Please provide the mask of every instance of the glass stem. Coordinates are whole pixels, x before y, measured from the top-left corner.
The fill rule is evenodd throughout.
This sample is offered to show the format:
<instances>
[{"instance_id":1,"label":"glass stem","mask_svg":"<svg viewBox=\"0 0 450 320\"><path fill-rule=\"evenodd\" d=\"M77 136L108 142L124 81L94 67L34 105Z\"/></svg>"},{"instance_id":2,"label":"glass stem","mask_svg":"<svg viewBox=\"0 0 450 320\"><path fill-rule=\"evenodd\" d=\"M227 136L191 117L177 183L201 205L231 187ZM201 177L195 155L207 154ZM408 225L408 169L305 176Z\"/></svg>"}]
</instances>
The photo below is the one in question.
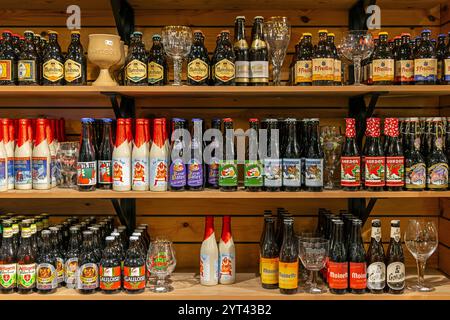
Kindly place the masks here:
<instances>
[{"instance_id":1,"label":"glass stem","mask_svg":"<svg viewBox=\"0 0 450 320\"><path fill-rule=\"evenodd\" d=\"M417 263L417 267L418 275L417 284L419 288L424 287L424 279L426 263L426 260L419 260L418 258Z\"/></svg>"},{"instance_id":2,"label":"glass stem","mask_svg":"<svg viewBox=\"0 0 450 320\"><path fill-rule=\"evenodd\" d=\"M182 63L182 58L180 57L174 57L174 85L180 86L181 84Z\"/></svg>"},{"instance_id":3,"label":"glass stem","mask_svg":"<svg viewBox=\"0 0 450 320\"><path fill-rule=\"evenodd\" d=\"M311 286L312 288L316 288L317 286L317 275L318 271L313 271L312 273Z\"/></svg>"},{"instance_id":4,"label":"glass stem","mask_svg":"<svg viewBox=\"0 0 450 320\"><path fill-rule=\"evenodd\" d=\"M354 85L360 85L361 67L361 57L357 56L353 58L354 62Z\"/></svg>"},{"instance_id":5,"label":"glass stem","mask_svg":"<svg viewBox=\"0 0 450 320\"><path fill-rule=\"evenodd\" d=\"M158 274L156 285L158 287L165 287L165 280L163 275L163 277L159 275Z\"/></svg>"},{"instance_id":6,"label":"glass stem","mask_svg":"<svg viewBox=\"0 0 450 320\"><path fill-rule=\"evenodd\" d=\"M279 65L277 64L279 63L273 63L273 85L275 86L279 86L281 82L280 77L281 70Z\"/></svg>"}]
</instances>

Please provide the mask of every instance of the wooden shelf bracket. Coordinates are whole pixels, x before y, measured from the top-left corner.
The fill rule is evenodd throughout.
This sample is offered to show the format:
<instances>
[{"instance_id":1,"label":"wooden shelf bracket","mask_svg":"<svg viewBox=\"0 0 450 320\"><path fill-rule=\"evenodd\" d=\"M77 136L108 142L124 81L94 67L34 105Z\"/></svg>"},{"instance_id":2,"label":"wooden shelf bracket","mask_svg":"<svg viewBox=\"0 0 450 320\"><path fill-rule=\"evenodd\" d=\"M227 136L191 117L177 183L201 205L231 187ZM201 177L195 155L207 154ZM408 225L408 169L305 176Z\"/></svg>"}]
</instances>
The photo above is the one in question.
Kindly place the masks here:
<instances>
[{"instance_id":1,"label":"wooden shelf bracket","mask_svg":"<svg viewBox=\"0 0 450 320\"><path fill-rule=\"evenodd\" d=\"M128 234L131 235L136 226L136 199L130 199L110 199L122 225L126 226Z\"/></svg>"}]
</instances>

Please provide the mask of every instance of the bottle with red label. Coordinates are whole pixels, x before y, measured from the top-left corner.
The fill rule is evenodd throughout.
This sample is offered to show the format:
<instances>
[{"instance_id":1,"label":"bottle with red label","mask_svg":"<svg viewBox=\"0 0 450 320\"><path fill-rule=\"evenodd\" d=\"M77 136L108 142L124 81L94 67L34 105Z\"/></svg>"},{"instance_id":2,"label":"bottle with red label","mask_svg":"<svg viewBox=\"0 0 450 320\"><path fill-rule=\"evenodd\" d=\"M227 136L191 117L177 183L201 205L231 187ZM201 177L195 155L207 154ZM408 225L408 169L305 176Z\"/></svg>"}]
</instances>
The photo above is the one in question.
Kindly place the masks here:
<instances>
[{"instance_id":1,"label":"bottle with red label","mask_svg":"<svg viewBox=\"0 0 450 320\"><path fill-rule=\"evenodd\" d=\"M367 190L374 191L382 191L385 184L385 158L380 136L380 118L368 118L366 126L366 137L364 157L365 175L364 185Z\"/></svg>"},{"instance_id":2,"label":"bottle with red label","mask_svg":"<svg viewBox=\"0 0 450 320\"><path fill-rule=\"evenodd\" d=\"M121 262L119 252L116 251L115 244L115 240L114 236L107 236L106 239L106 247L103 252L102 258L99 265L99 276L100 288L103 293L110 294L119 292L121 288Z\"/></svg>"},{"instance_id":3,"label":"bottle with red label","mask_svg":"<svg viewBox=\"0 0 450 320\"><path fill-rule=\"evenodd\" d=\"M346 118L345 142L343 146L341 157L341 185L343 190L354 191L359 189L361 185L361 157L358 146L356 142L356 129L355 124L356 122L354 118Z\"/></svg>"},{"instance_id":4,"label":"bottle with red label","mask_svg":"<svg viewBox=\"0 0 450 320\"><path fill-rule=\"evenodd\" d=\"M414 57L412 49L410 45L410 33L402 33L401 38L401 44L397 51L395 65L395 83L399 85L410 85L414 83Z\"/></svg>"},{"instance_id":5,"label":"bottle with red label","mask_svg":"<svg viewBox=\"0 0 450 320\"><path fill-rule=\"evenodd\" d=\"M399 129L398 118L385 118L385 124L384 129L386 137L389 137L387 146L385 151L386 157L386 187L388 191L399 191L403 189L405 182L405 174L404 165L405 159L402 145L401 141L399 137Z\"/></svg>"},{"instance_id":6,"label":"bottle with red label","mask_svg":"<svg viewBox=\"0 0 450 320\"><path fill-rule=\"evenodd\" d=\"M32 235L31 224L32 220L23 220L21 226L21 239L20 244L17 255L17 285L19 293L24 294L32 293L35 288L36 283L36 260L37 250L33 248L32 241Z\"/></svg>"},{"instance_id":7,"label":"bottle with red label","mask_svg":"<svg viewBox=\"0 0 450 320\"><path fill-rule=\"evenodd\" d=\"M112 189L112 154L114 146L112 136L112 120L107 118L103 119L103 138L100 145L98 152L98 183L97 187L100 189Z\"/></svg>"},{"instance_id":8,"label":"bottle with red label","mask_svg":"<svg viewBox=\"0 0 450 320\"><path fill-rule=\"evenodd\" d=\"M366 263L366 254L362 240L361 235L361 231L362 221L359 219L352 219L352 224L351 231L350 240L348 248L349 272L350 279L349 284L351 293L360 294L365 293L366 289L367 280Z\"/></svg>"},{"instance_id":9,"label":"bottle with red label","mask_svg":"<svg viewBox=\"0 0 450 320\"><path fill-rule=\"evenodd\" d=\"M3 40L2 45L2 49L0 53L0 85L15 85L17 80L17 57L14 48L12 44L12 34L10 30L5 30L2 34L2 38Z\"/></svg>"},{"instance_id":10,"label":"bottle with red label","mask_svg":"<svg viewBox=\"0 0 450 320\"><path fill-rule=\"evenodd\" d=\"M80 147L77 165L77 183L79 191L93 191L96 189L97 177L97 163L96 154L93 142L93 119L89 118L84 118L81 120L82 124L82 131Z\"/></svg>"},{"instance_id":11,"label":"bottle with red label","mask_svg":"<svg viewBox=\"0 0 450 320\"><path fill-rule=\"evenodd\" d=\"M381 32L378 34L379 38L379 44L374 52L373 56L372 65L372 69L373 85L392 85L394 81L394 57L390 47L388 43L388 32Z\"/></svg>"},{"instance_id":12,"label":"bottle with red label","mask_svg":"<svg viewBox=\"0 0 450 320\"><path fill-rule=\"evenodd\" d=\"M17 271L16 262L17 262L14 251L13 244L13 239L12 220L3 220L2 223L3 234L2 237L2 245L0 249L0 293L13 293L16 288L16 278Z\"/></svg>"},{"instance_id":13,"label":"bottle with red label","mask_svg":"<svg viewBox=\"0 0 450 320\"><path fill-rule=\"evenodd\" d=\"M333 226L331 244L328 262L328 269L327 276L329 288L330 292L334 294L343 294L347 292L348 284L348 268L347 251L346 246L344 240L344 225L343 221L339 220L333 220Z\"/></svg>"},{"instance_id":14,"label":"bottle with red label","mask_svg":"<svg viewBox=\"0 0 450 320\"><path fill-rule=\"evenodd\" d=\"M134 236L130 236L130 244L125 257L123 271L123 284L124 290L128 293L142 293L145 289L146 283L145 260L140 251L140 245L141 243L138 237Z\"/></svg>"}]
</instances>

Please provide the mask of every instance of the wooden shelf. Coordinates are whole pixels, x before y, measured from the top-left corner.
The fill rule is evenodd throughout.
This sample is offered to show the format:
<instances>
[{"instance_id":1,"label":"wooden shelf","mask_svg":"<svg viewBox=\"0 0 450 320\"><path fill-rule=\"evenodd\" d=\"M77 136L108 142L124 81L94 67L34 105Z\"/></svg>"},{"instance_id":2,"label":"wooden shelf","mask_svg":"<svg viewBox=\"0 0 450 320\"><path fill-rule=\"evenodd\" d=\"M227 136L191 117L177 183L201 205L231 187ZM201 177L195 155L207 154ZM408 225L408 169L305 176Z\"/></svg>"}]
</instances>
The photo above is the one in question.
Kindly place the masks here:
<instances>
[{"instance_id":1,"label":"wooden shelf","mask_svg":"<svg viewBox=\"0 0 450 320\"><path fill-rule=\"evenodd\" d=\"M232 285L220 285L209 287L201 286L197 277L192 273L175 273L172 277L174 290L169 293L151 293L148 288L143 294L133 294L121 293L110 295L99 293L88 295L84 295L77 293L74 289L59 288L56 293L48 295L43 295L35 293L25 295L21 295L16 293L7 295L6 294L0 295L0 300L125 300L212 300L381 300L450 300L450 279L438 271L434 270L427 270L426 279L435 287L435 291L427 293L421 293L405 291L403 295L379 294L381 295L367 294L357 295L353 294L335 295L328 293L318 295L314 295L306 293L299 293L292 295L281 295L278 290L266 290L260 287L260 278L255 278L254 274L238 274L236 283ZM408 269L407 283L416 281L416 277L414 269Z\"/></svg>"}]
</instances>

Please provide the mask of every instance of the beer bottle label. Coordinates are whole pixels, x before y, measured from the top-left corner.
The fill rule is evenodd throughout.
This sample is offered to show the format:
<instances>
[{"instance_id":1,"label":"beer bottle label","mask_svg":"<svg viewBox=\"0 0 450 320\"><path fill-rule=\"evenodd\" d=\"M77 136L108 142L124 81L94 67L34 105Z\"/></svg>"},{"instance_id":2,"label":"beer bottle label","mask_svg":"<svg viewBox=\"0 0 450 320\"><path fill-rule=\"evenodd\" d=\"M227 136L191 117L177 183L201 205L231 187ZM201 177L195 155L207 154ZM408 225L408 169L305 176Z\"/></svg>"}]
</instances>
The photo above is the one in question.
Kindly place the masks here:
<instances>
[{"instance_id":1,"label":"beer bottle label","mask_svg":"<svg viewBox=\"0 0 450 320\"><path fill-rule=\"evenodd\" d=\"M235 160L224 160L219 162L219 186L237 186L237 164Z\"/></svg>"},{"instance_id":2,"label":"beer bottle label","mask_svg":"<svg viewBox=\"0 0 450 320\"><path fill-rule=\"evenodd\" d=\"M100 280L100 289L107 291L110 290L115 290L120 289L121 285L121 267L120 265L118 266L110 267L106 267L100 266L99 272Z\"/></svg>"},{"instance_id":3,"label":"beer bottle label","mask_svg":"<svg viewBox=\"0 0 450 320\"><path fill-rule=\"evenodd\" d=\"M381 240L381 228L379 227L372 227L371 232L371 238L376 240L378 242L382 241Z\"/></svg>"},{"instance_id":4,"label":"beer bottle label","mask_svg":"<svg viewBox=\"0 0 450 320\"><path fill-rule=\"evenodd\" d=\"M231 254L226 254L222 253L220 254L219 263L219 274L220 280L225 281L223 282L230 281L234 278L235 269L234 271L233 269L233 261L235 261L235 256Z\"/></svg>"},{"instance_id":5,"label":"beer bottle label","mask_svg":"<svg viewBox=\"0 0 450 320\"><path fill-rule=\"evenodd\" d=\"M280 290L281 289L296 289L298 286L298 260L294 262L279 262L279 277L278 281Z\"/></svg>"},{"instance_id":6,"label":"beer bottle label","mask_svg":"<svg viewBox=\"0 0 450 320\"><path fill-rule=\"evenodd\" d=\"M194 158L189 161L187 168L188 168L187 185L191 187L199 187L203 186L203 165L199 160Z\"/></svg>"},{"instance_id":7,"label":"beer bottle label","mask_svg":"<svg viewBox=\"0 0 450 320\"><path fill-rule=\"evenodd\" d=\"M208 166L208 183L213 186L217 186L219 182L219 161L217 158L213 158L212 157L211 162Z\"/></svg>"},{"instance_id":8,"label":"beer bottle label","mask_svg":"<svg viewBox=\"0 0 450 320\"><path fill-rule=\"evenodd\" d=\"M54 59L50 59L43 64L43 77L48 80L52 82L55 82L62 79L64 76L64 67L62 63Z\"/></svg>"},{"instance_id":9,"label":"beer bottle label","mask_svg":"<svg viewBox=\"0 0 450 320\"><path fill-rule=\"evenodd\" d=\"M401 237L400 228L398 227L391 227L391 231L390 236L391 239L395 239L393 240L398 243L399 242Z\"/></svg>"},{"instance_id":10,"label":"beer bottle label","mask_svg":"<svg viewBox=\"0 0 450 320\"><path fill-rule=\"evenodd\" d=\"M436 189L446 189L448 186L448 164L446 163L438 163L432 165L428 167L427 182L429 188Z\"/></svg>"},{"instance_id":11,"label":"beer bottle label","mask_svg":"<svg viewBox=\"0 0 450 320\"><path fill-rule=\"evenodd\" d=\"M110 160L98 160L98 172L99 170L98 178L98 182L101 184L112 184L112 161Z\"/></svg>"},{"instance_id":12,"label":"beer bottle label","mask_svg":"<svg viewBox=\"0 0 450 320\"><path fill-rule=\"evenodd\" d=\"M373 82L386 81L394 81L394 59L376 59L372 61L373 77Z\"/></svg>"},{"instance_id":13,"label":"beer bottle label","mask_svg":"<svg viewBox=\"0 0 450 320\"><path fill-rule=\"evenodd\" d=\"M16 286L17 274L17 267L15 263L13 264L0 264L0 287L3 289L15 288Z\"/></svg>"},{"instance_id":14,"label":"beer bottle label","mask_svg":"<svg viewBox=\"0 0 450 320\"><path fill-rule=\"evenodd\" d=\"M201 282L206 283L204 282L217 281L218 279L218 260L214 258L207 254L200 254L200 274Z\"/></svg>"},{"instance_id":15,"label":"beer bottle label","mask_svg":"<svg viewBox=\"0 0 450 320\"><path fill-rule=\"evenodd\" d=\"M31 160L30 157L15 157L14 162L15 180L15 184L20 185L32 184L31 164Z\"/></svg>"},{"instance_id":16,"label":"beer bottle label","mask_svg":"<svg viewBox=\"0 0 450 320\"><path fill-rule=\"evenodd\" d=\"M19 60L18 63L18 80L19 82L24 81L30 81L35 82L36 80L36 61L34 60Z\"/></svg>"},{"instance_id":17,"label":"beer bottle label","mask_svg":"<svg viewBox=\"0 0 450 320\"><path fill-rule=\"evenodd\" d=\"M56 260L56 266L57 278L57 282L60 283L64 282L64 262L63 258L59 257L57 257Z\"/></svg>"},{"instance_id":18,"label":"beer bottle label","mask_svg":"<svg viewBox=\"0 0 450 320\"><path fill-rule=\"evenodd\" d=\"M130 158L128 157L117 157L119 158L112 159L113 173L113 186L119 187L124 186L130 186L131 184L131 177Z\"/></svg>"},{"instance_id":19,"label":"beer bottle label","mask_svg":"<svg viewBox=\"0 0 450 320\"><path fill-rule=\"evenodd\" d=\"M437 61L437 80L441 80L442 79L443 71L443 62L444 61L441 60Z\"/></svg>"},{"instance_id":20,"label":"beer bottle label","mask_svg":"<svg viewBox=\"0 0 450 320\"><path fill-rule=\"evenodd\" d=\"M9 184L13 185L15 181L14 170L14 158L12 157L8 157L7 160L7 164L8 180L8 184Z\"/></svg>"},{"instance_id":21,"label":"beer bottle label","mask_svg":"<svg viewBox=\"0 0 450 320\"><path fill-rule=\"evenodd\" d=\"M6 158L0 158L0 185L3 186L7 185L8 181L7 180L7 165Z\"/></svg>"},{"instance_id":22,"label":"beer bottle label","mask_svg":"<svg viewBox=\"0 0 450 320\"><path fill-rule=\"evenodd\" d=\"M355 157L351 157L342 156L341 159L341 186L348 187L359 187L361 184L361 157L357 156Z\"/></svg>"},{"instance_id":23,"label":"beer bottle label","mask_svg":"<svg viewBox=\"0 0 450 320\"><path fill-rule=\"evenodd\" d=\"M261 267L261 282L264 284L278 284L279 270L279 258L265 258L261 257L260 263Z\"/></svg>"},{"instance_id":24,"label":"beer bottle label","mask_svg":"<svg viewBox=\"0 0 450 320\"><path fill-rule=\"evenodd\" d=\"M132 164L132 185L135 186L148 186L148 161L146 157L138 159L133 159Z\"/></svg>"},{"instance_id":25,"label":"beer bottle label","mask_svg":"<svg viewBox=\"0 0 450 320\"><path fill-rule=\"evenodd\" d=\"M69 288L75 289L77 284L76 279L76 274L78 267L78 258L70 258L66 260L65 265L65 278L64 280L66 284L66 287Z\"/></svg>"},{"instance_id":26,"label":"beer bottle label","mask_svg":"<svg viewBox=\"0 0 450 320\"><path fill-rule=\"evenodd\" d=\"M329 288L332 289L347 289L348 285L348 263L346 262L337 262L329 261L328 264L328 280Z\"/></svg>"},{"instance_id":27,"label":"beer bottle label","mask_svg":"<svg viewBox=\"0 0 450 320\"><path fill-rule=\"evenodd\" d=\"M250 78L250 62L248 61L237 61L235 62L236 76L236 80L235 78L236 83L248 83Z\"/></svg>"},{"instance_id":28,"label":"beer bottle label","mask_svg":"<svg viewBox=\"0 0 450 320\"><path fill-rule=\"evenodd\" d=\"M41 184L47 184L49 179L48 177L49 173L47 169L48 167L48 161L47 157L32 157L32 183L36 185Z\"/></svg>"},{"instance_id":29,"label":"beer bottle label","mask_svg":"<svg viewBox=\"0 0 450 320\"><path fill-rule=\"evenodd\" d=\"M404 263L400 262L392 262L394 263L390 263L387 267L387 284L390 289L395 290L401 290L404 288L405 284L405 268Z\"/></svg>"},{"instance_id":30,"label":"beer bottle label","mask_svg":"<svg viewBox=\"0 0 450 320\"><path fill-rule=\"evenodd\" d=\"M401 61L396 61L396 72L395 70L396 79L394 79L398 82L410 82L414 81L414 60L399 60Z\"/></svg>"},{"instance_id":31,"label":"beer bottle label","mask_svg":"<svg viewBox=\"0 0 450 320\"><path fill-rule=\"evenodd\" d=\"M350 283L350 288L353 289L365 289L367 284L367 279L366 264L365 262L359 263L361 262L351 262L349 263Z\"/></svg>"},{"instance_id":32,"label":"beer bottle label","mask_svg":"<svg viewBox=\"0 0 450 320\"><path fill-rule=\"evenodd\" d=\"M65 61L64 66L64 76L65 80L69 83L74 81L82 77L82 65L74 60L69 59Z\"/></svg>"},{"instance_id":33,"label":"beer bottle label","mask_svg":"<svg viewBox=\"0 0 450 320\"><path fill-rule=\"evenodd\" d=\"M257 160L245 160L244 173L244 186L247 187L259 187L263 186L263 170L261 161Z\"/></svg>"},{"instance_id":34,"label":"beer bottle label","mask_svg":"<svg viewBox=\"0 0 450 320\"><path fill-rule=\"evenodd\" d=\"M406 174L405 181L407 190L408 189L422 189L426 187L426 167L425 163L416 163L406 167Z\"/></svg>"},{"instance_id":35,"label":"beer bottle label","mask_svg":"<svg viewBox=\"0 0 450 320\"><path fill-rule=\"evenodd\" d=\"M392 157L387 155L386 160L386 186L404 186L404 157L402 156L396 156Z\"/></svg>"},{"instance_id":36,"label":"beer bottle label","mask_svg":"<svg viewBox=\"0 0 450 320\"><path fill-rule=\"evenodd\" d=\"M334 59L332 58L316 58L312 60L312 80L315 81L334 81Z\"/></svg>"},{"instance_id":37,"label":"beer bottle label","mask_svg":"<svg viewBox=\"0 0 450 320\"><path fill-rule=\"evenodd\" d=\"M342 65L341 60L337 59L335 59L334 62L334 81L339 83L342 82Z\"/></svg>"},{"instance_id":38,"label":"beer bottle label","mask_svg":"<svg viewBox=\"0 0 450 320\"><path fill-rule=\"evenodd\" d=\"M153 84L163 80L164 78L164 67L161 65L153 61L148 63L148 83Z\"/></svg>"},{"instance_id":39,"label":"beer bottle label","mask_svg":"<svg viewBox=\"0 0 450 320\"><path fill-rule=\"evenodd\" d=\"M186 186L186 167L182 160L183 159L177 158L179 159L174 159L170 167L170 186L173 187L182 187Z\"/></svg>"},{"instance_id":40,"label":"beer bottle label","mask_svg":"<svg viewBox=\"0 0 450 320\"><path fill-rule=\"evenodd\" d=\"M124 276L124 288L128 290L136 290L145 289L146 281L145 270L145 266L143 265L144 266L140 266L134 267L124 266L123 270Z\"/></svg>"},{"instance_id":41,"label":"beer bottle label","mask_svg":"<svg viewBox=\"0 0 450 320\"><path fill-rule=\"evenodd\" d=\"M150 166L150 185L154 187L158 187L167 188L168 178L167 163L167 159L165 158L161 158L155 157L157 158L151 158L150 161L151 161Z\"/></svg>"},{"instance_id":42,"label":"beer bottle label","mask_svg":"<svg viewBox=\"0 0 450 320\"><path fill-rule=\"evenodd\" d=\"M80 186L89 186L96 185L96 172L97 162L95 161L92 161L88 162L78 162L77 165L77 184Z\"/></svg>"},{"instance_id":43,"label":"beer bottle label","mask_svg":"<svg viewBox=\"0 0 450 320\"><path fill-rule=\"evenodd\" d=\"M188 78L196 82L200 82L208 78L209 74L209 65L204 61L198 58L197 58L188 63L187 72Z\"/></svg>"},{"instance_id":44,"label":"beer bottle label","mask_svg":"<svg viewBox=\"0 0 450 320\"><path fill-rule=\"evenodd\" d=\"M445 58L443 67L444 69L443 73L444 75L444 80L446 81L450 81L450 59L446 59Z\"/></svg>"},{"instance_id":45,"label":"beer bottle label","mask_svg":"<svg viewBox=\"0 0 450 320\"><path fill-rule=\"evenodd\" d=\"M92 290L97 289L99 285L98 268L97 264L93 263L87 263L80 266L77 271L77 288L80 290Z\"/></svg>"},{"instance_id":46,"label":"beer bottle label","mask_svg":"<svg viewBox=\"0 0 450 320\"><path fill-rule=\"evenodd\" d=\"M264 186L269 187L281 187L282 185L282 166L281 159L264 159Z\"/></svg>"},{"instance_id":47,"label":"beer bottle label","mask_svg":"<svg viewBox=\"0 0 450 320\"><path fill-rule=\"evenodd\" d=\"M18 271L17 269L18 287L21 289L28 289L33 288L35 287L36 279L36 265L37 264L34 263L30 264L19 264L17 265Z\"/></svg>"},{"instance_id":48,"label":"beer bottle label","mask_svg":"<svg viewBox=\"0 0 450 320\"><path fill-rule=\"evenodd\" d=\"M306 158L305 161L305 185L308 187L322 187L323 185L323 159L310 159Z\"/></svg>"},{"instance_id":49,"label":"beer bottle label","mask_svg":"<svg viewBox=\"0 0 450 320\"><path fill-rule=\"evenodd\" d=\"M230 81L234 79L235 77L235 64L227 59L222 59L215 64L214 69L214 77L218 80L225 83Z\"/></svg>"},{"instance_id":50,"label":"beer bottle label","mask_svg":"<svg viewBox=\"0 0 450 320\"><path fill-rule=\"evenodd\" d=\"M437 60L435 59L415 59L414 62L414 80L417 81L428 81L432 82L436 80L437 70Z\"/></svg>"},{"instance_id":51,"label":"beer bottle label","mask_svg":"<svg viewBox=\"0 0 450 320\"><path fill-rule=\"evenodd\" d=\"M259 82L257 83L264 82L268 82L269 80L269 65L268 61L250 61L250 82Z\"/></svg>"},{"instance_id":52,"label":"beer bottle label","mask_svg":"<svg viewBox=\"0 0 450 320\"><path fill-rule=\"evenodd\" d=\"M127 80L131 81L132 82L139 82L146 78L147 76L147 65L139 60L135 59L128 63L125 69L126 76Z\"/></svg>"},{"instance_id":53,"label":"beer bottle label","mask_svg":"<svg viewBox=\"0 0 450 320\"><path fill-rule=\"evenodd\" d=\"M283 186L294 187L300 187L301 185L301 159L284 159L282 160L283 166Z\"/></svg>"},{"instance_id":54,"label":"beer bottle label","mask_svg":"<svg viewBox=\"0 0 450 320\"><path fill-rule=\"evenodd\" d=\"M56 268L51 264L46 263L42 263L37 265L36 273L37 275L36 284L36 288L39 290L52 290L56 288L57 288L57 275Z\"/></svg>"},{"instance_id":55,"label":"beer bottle label","mask_svg":"<svg viewBox=\"0 0 450 320\"><path fill-rule=\"evenodd\" d=\"M10 60L0 60L0 81L9 81L13 80L12 77L12 61Z\"/></svg>"},{"instance_id":56,"label":"beer bottle label","mask_svg":"<svg viewBox=\"0 0 450 320\"><path fill-rule=\"evenodd\" d=\"M294 70L294 78L295 84L306 83L311 83L312 81L312 60L301 60L296 62Z\"/></svg>"},{"instance_id":57,"label":"beer bottle label","mask_svg":"<svg viewBox=\"0 0 450 320\"><path fill-rule=\"evenodd\" d=\"M365 186L385 186L385 157L377 157L365 156Z\"/></svg>"},{"instance_id":58,"label":"beer bottle label","mask_svg":"<svg viewBox=\"0 0 450 320\"><path fill-rule=\"evenodd\" d=\"M369 289L376 290L380 290L384 289L385 285L386 277L386 267L384 263L382 262L374 262L369 265L367 269L367 286Z\"/></svg>"}]
</instances>

